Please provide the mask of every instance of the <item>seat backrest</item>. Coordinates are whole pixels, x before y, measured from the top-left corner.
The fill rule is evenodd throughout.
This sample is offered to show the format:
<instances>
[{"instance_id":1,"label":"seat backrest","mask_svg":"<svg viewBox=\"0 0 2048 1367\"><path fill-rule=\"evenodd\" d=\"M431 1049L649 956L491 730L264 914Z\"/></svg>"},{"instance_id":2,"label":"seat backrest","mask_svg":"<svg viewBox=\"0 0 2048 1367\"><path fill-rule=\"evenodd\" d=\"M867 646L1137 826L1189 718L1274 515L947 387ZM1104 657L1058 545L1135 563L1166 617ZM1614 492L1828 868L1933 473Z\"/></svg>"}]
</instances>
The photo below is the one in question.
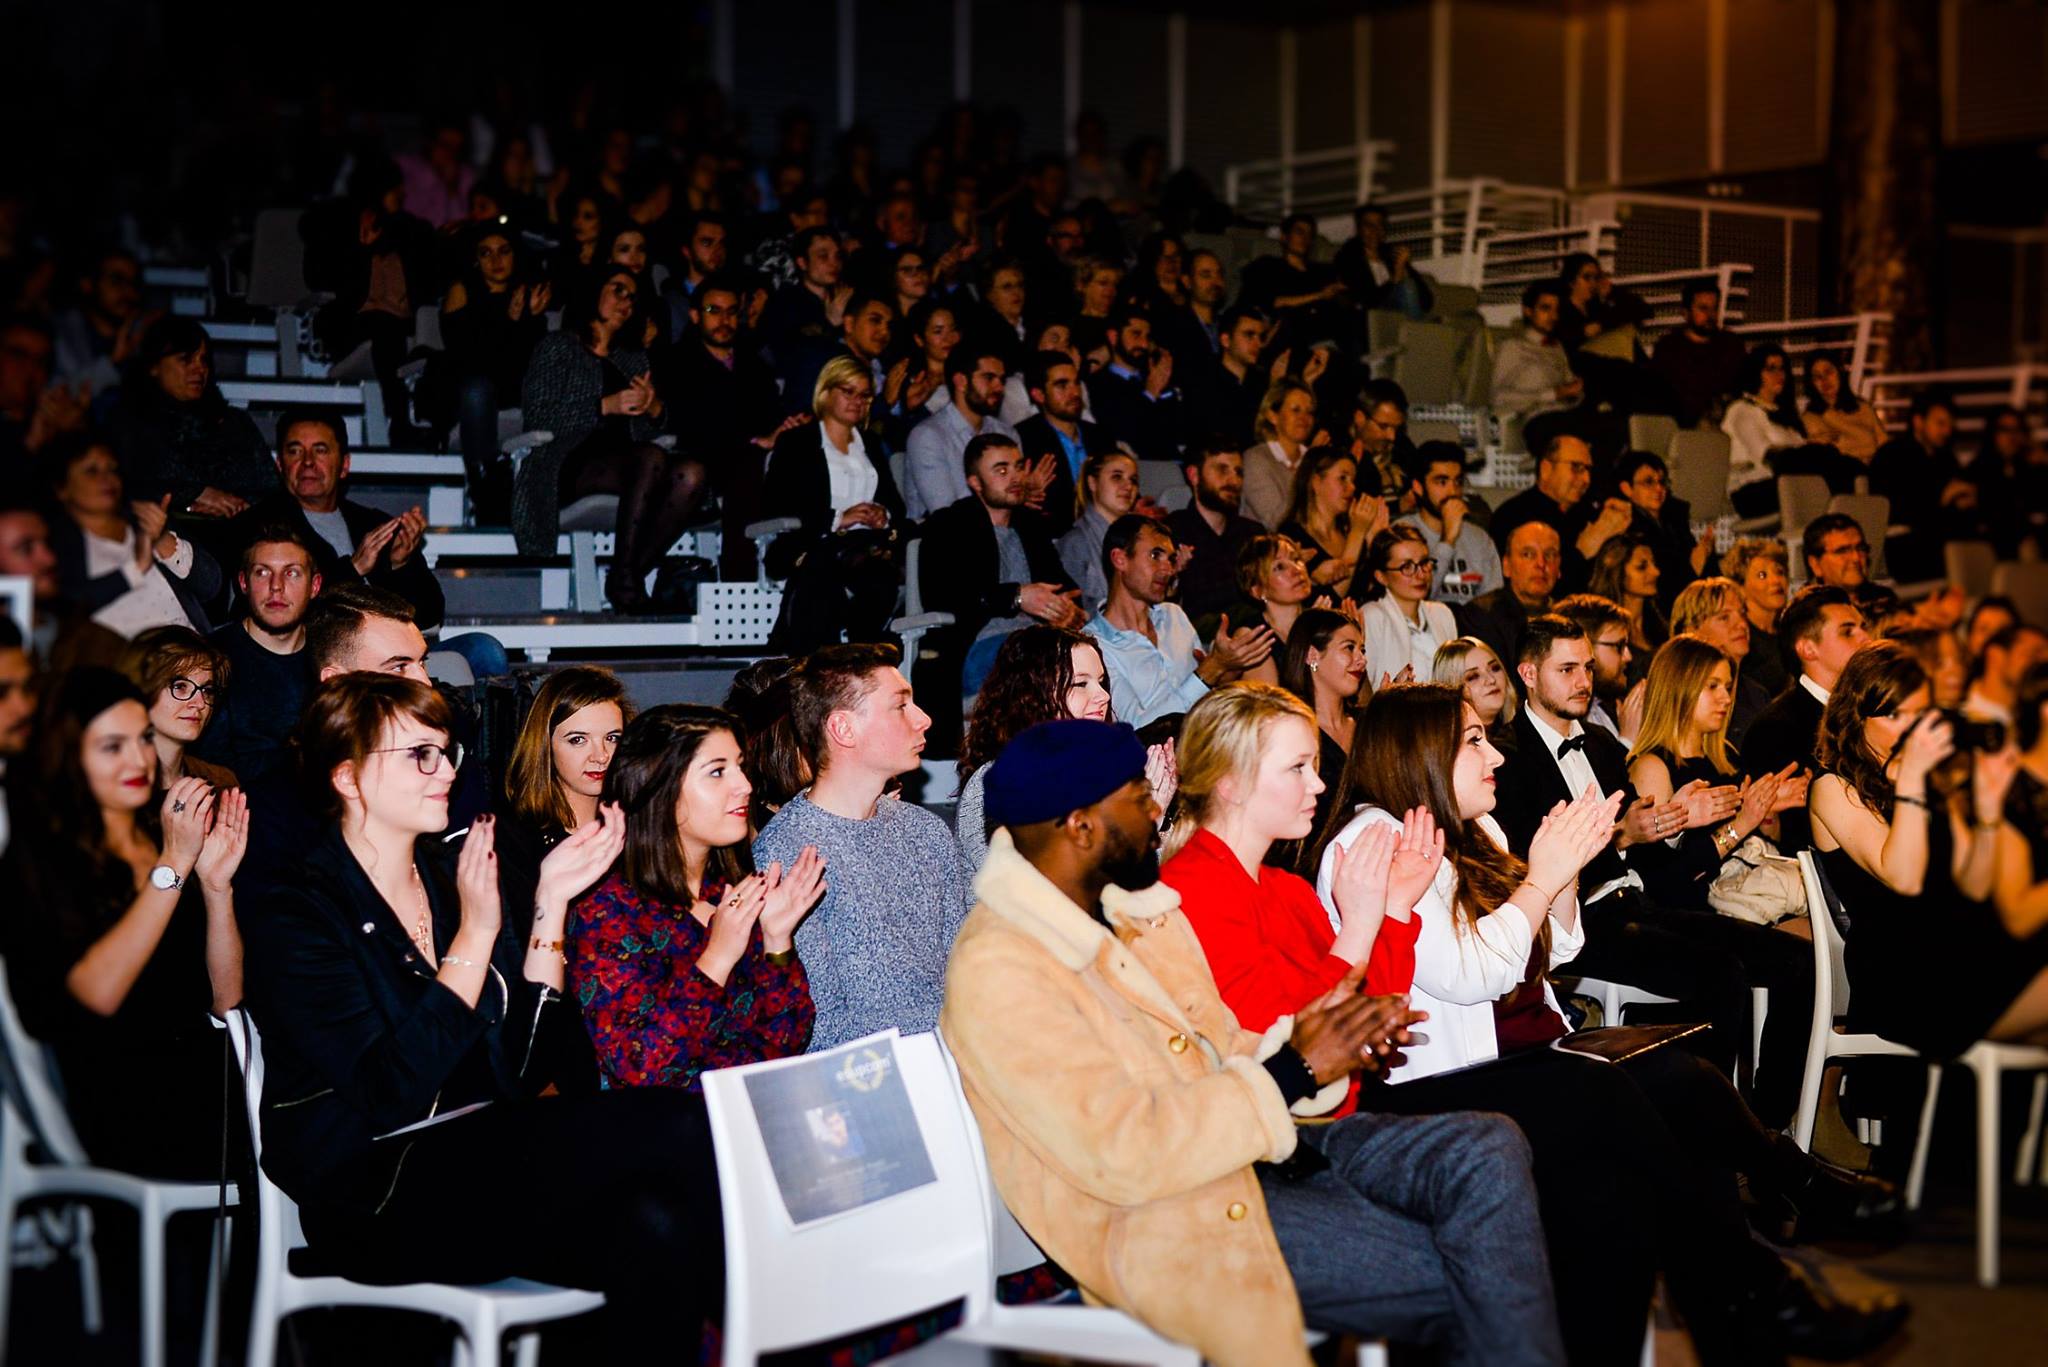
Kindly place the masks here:
<instances>
[{"instance_id":1,"label":"seat backrest","mask_svg":"<svg viewBox=\"0 0 2048 1367\"><path fill-rule=\"evenodd\" d=\"M1178 461L1139 460L1138 473L1141 492L1164 506L1170 511L1186 506L1191 496L1191 490Z\"/></svg>"},{"instance_id":2,"label":"seat backrest","mask_svg":"<svg viewBox=\"0 0 2048 1367\"><path fill-rule=\"evenodd\" d=\"M1475 287L1437 283L1434 287L1434 312L1440 318L1462 317L1477 314L1481 298L1481 292Z\"/></svg>"},{"instance_id":3,"label":"seat backrest","mask_svg":"<svg viewBox=\"0 0 2048 1367\"><path fill-rule=\"evenodd\" d=\"M922 600L920 577L921 545L922 537L911 539L906 545L904 579L905 615L920 615L925 612Z\"/></svg>"},{"instance_id":4,"label":"seat backrest","mask_svg":"<svg viewBox=\"0 0 2048 1367\"><path fill-rule=\"evenodd\" d=\"M4 967L0 965L0 1047L4 1047L9 1097L51 1159L64 1166L83 1167L90 1162L71 1124L56 1080L53 1062L46 1047L27 1033L13 1002Z\"/></svg>"},{"instance_id":5,"label":"seat backrest","mask_svg":"<svg viewBox=\"0 0 2048 1367\"><path fill-rule=\"evenodd\" d=\"M941 1035L935 1034L956 1102L965 1121L983 1200L994 1273L1000 1278L1041 1265L1048 1261L1046 1256L1015 1219L996 1186L988 1162L978 1123L961 1087L957 1064Z\"/></svg>"},{"instance_id":6,"label":"seat backrest","mask_svg":"<svg viewBox=\"0 0 2048 1367\"><path fill-rule=\"evenodd\" d=\"M1998 563L1992 575L1992 591L2013 599L2023 621L2038 623L2048 622L2048 561L2010 561Z\"/></svg>"},{"instance_id":7,"label":"seat backrest","mask_svg":"<svg viewBox=\"0 0 2048 1367\"><path fill-rule=\"evenodd\" d=\"M1949 583L1959 586L1967 599L1977 600L1990 592L1997 563L1996 549L1988 540L1948 541L1944 547L1946 577Z\"/></svg>"},{"instance_id":8,"label":"seat backrest","mask_svg":"<svg viewBox=\"0 0 2048 1367\"><path fill-rule=\"evenodd\" d=\"M1491 403L1496 345L1492 332L1484 327L1467 329L1464 342L1462 360L1465 375L1463 401L1468 408L1487 408Z\"/></svg>"},{"instance_id":9,"label":"seat backrest","mask_svg":"<svg viewBox=\"0 0 2048 1367\"><path fill-rule=\"evenodd\" d=\"M1429 406L1456 403L1459 398L1457 355L1463 334L1459 330L1443 324L1404 320L1399 331L1401 352L1395 359L1394 378L1403 388L1411 405Z\"/></svg>"},{"instance_id":10,"label":"seat backrest","mask_svg":"<svg viewBox=\"0 0 2048 1367\"><path fill-rule=\"evenodd\" d=\"M907 480L907 452L903 450L891 450L888 455L889 470L899 496L907 500L909 496Z\"/></svg>"},{"instance_id":11,"label":"seat backrest","mask_svg":"<svg viewBox=\"0 0 2048 1367\"><path fill-rule=\"evenodd\" d=\"M441 327L441 310L437 304L419 306L415 313L414 347L436 352L445 350Z\"/></svg>"},{"instance_id":12,"label":"seat backrest","mask_svg":"<svg viewBox=\"0 0 2048 1367\"><path fill-rule=\"evenodd\" d=\"M1815 851L1807 848L1798 857L1812 931L1816 1020L1832 1021L1847 1014L1849 988L1843 951L1842 912Z\"/></svg>"},{"instance_id":13,"label":"seat backrest","mask_svg":"<svg viewBox=\"0 0 2048 1367\"><path fill-rule=\"evenodd\" d=\"M257 1192L259 1257L275 1261L281 1271L291 1251L306 1244L296 1203L280 1189L262 1168L261 1100L264 1084L264 1066L259 1030L245 1008L237 1008L228 1015L228 1029L243 1081L243 1092Z\"/></svg>"},{"instance_id":14,"label":"seat backrest","mask_svg":"<svg viewBox=\"0 0 2048 1367\"><path fill-rule=\"evenodd\" d=\"M1671 493L1686 500L1694 521L1711 521L1730 511L1728 484L1731 461L1731 444L1726 434L1719 431L1680 430L1672 437L1667 456Z\"/></svg>"},{"instance_id":15,"label":"seat backrest","mask_svg":"<svg viewBox=\"0 0 2048 1367\"><path fill-rule=\"evenodd\" d=\"M259 211L254 220L250 270L246 300L251 307L288 308L304 303L309 293L304 277L304 244L298 229L303 210L296 208L278 208Z\"/></svg>"},{"instance_id":16,"label":"seat backrest","mask_svg":"<svg viewBox=\"0 0 2048 1367\"><path fill-rule=\"evenodd\" d=\"M966 1120L933 1033L903 1036L892 1031L817 1054L707 1072L701 1078L717 1157L726 1249L725 1362L744 1367L765 1352L812 1344L962 1299L966 1324L986 1321L993 1287L984 1204ZM930 1166L932 1180L799 1227L785 1204L748 1082L784 1069L821 1069L838 1080L848 1066L860 1070L863 1090L885 1087L890 1048ZM866 1146L880 1139L860 1128L857 1114L849 1128ZM892 1149L908 1136L893 1134Z\"/></svg>"},{"instance_id":17,"label":"seat backrest","mask_svg":"<svg viewBox=\"0 0 2048 1367\"><path fill-rule=\"evenodd\" d=\"M1679 431L1677 422L1667 415L1651 414L1634 414L1628 418L1628 438L1631 451L1641 451L1664 456L1669 448L1671 440Z\"/></svg>"},{"instance_id":18,"label":"seat backrest","mask_svg":"<svg viewBox=\"0 0 2048 1367\"><path fill-rule=\"evenodd\" d=\"M1374 309L1367 312L1368 346L1370 350L1378 352L1390 351L1399 345L1402 325L1408 321L1406 315L1397 310L1385 309Z\"/></svg>"},{"instance_id":19,"label":"seat backrest","mask_svg":"<svg viewBox=\"0 0 2048 1367\"><path fill-rule=\"evenodd\" d=\"M1462 435L1456 423L1438 419L1413 419L1406 425L1406 432L1411 442L1418 447L1430 441L1444 441L1462 445Z\"/></svg>"},{"instance_id":20,"label":"seat backrest","mask_svg":"<svg viewBox=\"0 0 2048 1367\"><path fill-rule=\"evenodd\" d=\"M1801 533L1808 524L1826 511L1830 495L1825 479L1817 475L1782 475L1777 477L1781 534L1794 535Z\"/></svg>"}]
</instances>

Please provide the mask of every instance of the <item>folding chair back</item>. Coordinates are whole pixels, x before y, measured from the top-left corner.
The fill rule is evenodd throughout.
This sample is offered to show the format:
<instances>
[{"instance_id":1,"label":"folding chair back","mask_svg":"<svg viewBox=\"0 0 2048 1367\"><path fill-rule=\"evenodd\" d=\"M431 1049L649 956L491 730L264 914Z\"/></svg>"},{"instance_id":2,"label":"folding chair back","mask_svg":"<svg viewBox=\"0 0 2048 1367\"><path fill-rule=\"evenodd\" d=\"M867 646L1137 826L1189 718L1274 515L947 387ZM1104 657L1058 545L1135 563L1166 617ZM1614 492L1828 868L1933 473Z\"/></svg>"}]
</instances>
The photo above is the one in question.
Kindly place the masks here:
<instances>
[{"instance_id":1,"label":"folding chair back","mask_svg":"<svg viewBox=\"0 0 2048 1367\"><path fill-rule=\"evenodd\" d=\"M1628 418L1628 438L1631 451L1648 452L1662 457L1667 454L1672 439L1679 430L1676 420L1666 415L1636 414Z\"/></svg>"},{"instance_id":2,"label":"folding chair back","mask_svg":"<svg viewBox=\"0 0 2048 1367\"><path fill-rule=\"evenodd\" d=\"M1410 404L1425 406L1452 404L1460 400L1457 358L1463 334L1457 329L1441 323L1423 323L1404 320L1399 331L1400 352L1395 358L1393 376L1405 391Z\"/></svg>"},{"instance_id":3,"label":"folding chair back","mask_svg":"<svg viewBox=\"0 0 2048 1367\"><path fill-rule=\"evenodd\" d=\"M1731 443L1726 434L1718 431L1682 430L1673 434L1666 458L1672 495L1685 499L1694 521L1712 521L1731 511L1728 488L1731 460Z\"/></svg>"},{"instance_id":4,"label":"folding chair back","mask_svg":"<svg viewBox=\"0 0 2048 1367\"><path fill-rule=\"evenodd\" d=\"M1825 479L1816 475L1785 475L1776 477L1780 512L1780 535L1794 537L1802 533L1806 525L1826 511L1830 495Z\"/></svg>"},{"instance_id":5,"label":"folding chair back","mask_svg":"<svg viewBox=\"0 0 2048 1367\"><path fill-rule=\"evenodd\" d=\"M726 1247L725 1362L744 1367L762 1354L824 1341L955 1301L966 1302L963 1318L969 1325L987 1320L993 1282L985 1217L968 1130L934 1034L902 1036L892 1032L844 1046L822 1057L874 1068L890 1041L935 1180L799 1228L786 1208L748 1088L748 1079L780 1069L818 1066L820 1055L810 1055L705 1073L702 1081L718 1163ZM791 1296L790 1287L806 1287L806 1294Z\"/></svg>"}]
</instances>

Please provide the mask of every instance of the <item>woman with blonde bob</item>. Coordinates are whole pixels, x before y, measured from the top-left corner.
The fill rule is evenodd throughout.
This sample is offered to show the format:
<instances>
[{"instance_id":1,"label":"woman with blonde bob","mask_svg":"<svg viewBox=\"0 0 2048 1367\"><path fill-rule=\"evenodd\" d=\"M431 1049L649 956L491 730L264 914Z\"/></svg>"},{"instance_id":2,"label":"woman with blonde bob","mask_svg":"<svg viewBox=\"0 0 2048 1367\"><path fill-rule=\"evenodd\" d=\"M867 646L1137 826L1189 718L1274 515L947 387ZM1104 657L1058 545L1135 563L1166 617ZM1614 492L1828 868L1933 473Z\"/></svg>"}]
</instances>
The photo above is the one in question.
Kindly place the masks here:
<instances>
[{"instance_id":1,"label":"woman with blonde bob","mask_svg":"<svg viewBox=\"0 0 2048 1367\"><path fill-rule=\"evenodd\" d=\"M1674 843L1656 840L1635 846L1629 862L1645 879L1647 899L1657 906L1709 911L1708 890L1727 860L1753 833L1773 842L1779 838L1778 814L1804 806L1808 781L1795 764L1742 785L1734 812L1724 818L1740 779L1725 732L1733 704L1733 669L1726 654L1695 635L1679 634L1656 653L1646 679L1643 724L1629 755L1629 776L1638 794L1659 806L1677 798L1688 800L1688 825Z\"/></svg>"},{"instance_id":2,"label":"woman with blonde bob","mask_svg":"<svg viewBox=\"0 0 2048 1367\"><path fill-rule=\"evenodd\" d=\"M1739 744L1753 719L1772 701L1773 695L1762 679L1763 670L1746 667L1755 639L1750 621L1748 596L1734 580L1721 576L1710 576L1686 585L1673 603L1670 622L1671 635L1692 634L1725 654L1733 672L1732 692L1733 704L1726 730L1730 741Z\"/></svg>"},{"instance_id":3,"label":"woman with blonde bob","mask_svg":"<svg viewBox=\"0 0 2048 1367\"><path fill-rule=\"evenodd\" d=\"M1496 735L1513 722L1518 710L1518 697L1510 682L1510 676L1499 657L1485 641L1473 636L1460 636L1445 643L1436 651L1431 681L1458 689L1466 702L1472 706L1489 735Z\"/></svg>"},{"instance_id":4,"label":"woman with blonde bob","mask_svg":"<svg viewBox=\"0 0 2048 1367\"><path fill-rule=\"evenodd\" d=\"M1316 400L1312 388L1297 377L1282 377L1272 384L1259 405L1254 422L1256 443L1243 453L1243 484L1240 505L1241 514L1263 525L1269 531L1277 529L1288 513L1298 468L1316 436Z\"/></svg>"},{"instance_id":5,"label":"woman with blonde bob","mask_svg":"<svg viewBox=\"0 0 2048 1367\"><path fill-rule=\"evenodd\" d=\"M1167 833L1160 881L1177 890L1223 1000L1246 1029L1264 1030L1336 992L1357 991L1380 996L1379 973L1399 974L1413 944L1412 904L1442 858L1442 837L1424 813L1360 846L1354 858L1334 860L1332 917L1305 879L1262 863L1273 844L1309 835L1318 791L1316 722L1307 705L1278 687L1240 683L1211 692L1190 709L1180 737L1181 779L1178 813ZM1458 1313L1449 1317L1450 1361L1537 1363L1565 1361L1554 1317L1533 1191L1521 1145L1497 1119L1468 1114L1396 1120L1354 1109L1355 1093L1335 1111L1335 1124L1300 1127L1301 1141L1318 1149L1330 1168L1311 1183L1266 1184L1267 1202L1314 1202L1318 1223L1339 1220L1379 1232L1390 1204L1408 1217L1384 1236L1395 1246L1434 1247ZM1521 1289L1541 1283L1540 1301L1498 1294L1479 1270L1504 1255L1517 1270ZM1323 1289L1283 1243L1312 1323ZM1467 1185L1481 1171L1492 1171L1504 1187L1482 1202ZM1365 1070L1379 1073L1396 1061L1383 1052L1362 1060ZM1406 1259L1392 1256L1375 1268L1400 1278ZM1283 1212L1274 1219L1278 1231L1298 1228Z\"/></svg>"}]
</instances>

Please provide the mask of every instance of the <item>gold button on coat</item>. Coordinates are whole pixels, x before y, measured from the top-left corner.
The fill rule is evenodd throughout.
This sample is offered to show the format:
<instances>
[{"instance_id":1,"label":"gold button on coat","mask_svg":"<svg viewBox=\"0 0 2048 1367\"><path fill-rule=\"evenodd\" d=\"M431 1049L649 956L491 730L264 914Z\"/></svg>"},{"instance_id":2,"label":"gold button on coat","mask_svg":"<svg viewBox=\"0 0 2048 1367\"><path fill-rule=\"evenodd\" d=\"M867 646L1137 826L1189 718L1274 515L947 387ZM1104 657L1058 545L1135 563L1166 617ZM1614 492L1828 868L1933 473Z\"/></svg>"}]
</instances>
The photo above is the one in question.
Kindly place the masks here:
<instances>
[{"instance_id":1,"label":"gold button on coat","mask_svg":"<svg viewBox=\"0 0 2048 1367\"><path fill-rule=\"evenodd\" d=\"M1242 1202L1233 1202L1228 1207L1226 1211L1227 1218L1233 1221L1243 1220L1248 1212L1247 1206Z\"/></svg>"},{"instance_id":2,"label":"gold button on coat","mask_svg":"<svg viewBox=\"0 0 2048 1367\"><path fill-rule=\"evenodd\" d=\"M1184 1033L1177 1033L1169 1039L1168 1046L1171 1052L1175 1054L1185 1053L1190 1044L1190 1038Z\"/></svg>"}]
</instances>

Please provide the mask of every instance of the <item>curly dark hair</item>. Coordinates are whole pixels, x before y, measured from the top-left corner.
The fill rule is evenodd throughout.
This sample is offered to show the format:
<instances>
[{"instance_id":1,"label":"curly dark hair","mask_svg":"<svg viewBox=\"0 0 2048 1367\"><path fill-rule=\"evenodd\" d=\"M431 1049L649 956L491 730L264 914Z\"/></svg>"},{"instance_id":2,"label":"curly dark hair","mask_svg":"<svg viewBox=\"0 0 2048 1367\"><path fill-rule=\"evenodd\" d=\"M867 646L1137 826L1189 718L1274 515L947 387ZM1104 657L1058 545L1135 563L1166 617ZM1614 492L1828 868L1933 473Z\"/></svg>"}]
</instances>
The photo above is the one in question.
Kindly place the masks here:
<instances>
[{"instance_id":1,"label":"curly dark hair","mask_svg":"<svg viewBox=\"0 0 2048 1367\"><path fill-rule=\"evenodd\" d=\"M979 767L995 759L1015 736L1033 724L1065 717L1065 697L1073 682L1072 650L1079 645L1101 652L1093 638L1072 630L1047 624L1035 624L1011 634L1000 647L993 666L974 703L962 741L958 767L963 783Z\"/></svg>"},{"instance_id":2,"label":"curly dark hair","mask_svg":"<svg viewBox=\"0 0 2048 1367\"><path fill-rule=\"evenodd\" d=\"M1886 770L1892 755L1875 753L1864 735L1864 722L1894 712L1909 695L1930 684L1929 675L1912 649L1897 640L1882 639L1869 642L1854 653L1832 690L1819 727L1816 754L1821 769L1838 775L1867 808L1889 822L1894 810L1896 785Z\"/></svg>"}]
</instances>

